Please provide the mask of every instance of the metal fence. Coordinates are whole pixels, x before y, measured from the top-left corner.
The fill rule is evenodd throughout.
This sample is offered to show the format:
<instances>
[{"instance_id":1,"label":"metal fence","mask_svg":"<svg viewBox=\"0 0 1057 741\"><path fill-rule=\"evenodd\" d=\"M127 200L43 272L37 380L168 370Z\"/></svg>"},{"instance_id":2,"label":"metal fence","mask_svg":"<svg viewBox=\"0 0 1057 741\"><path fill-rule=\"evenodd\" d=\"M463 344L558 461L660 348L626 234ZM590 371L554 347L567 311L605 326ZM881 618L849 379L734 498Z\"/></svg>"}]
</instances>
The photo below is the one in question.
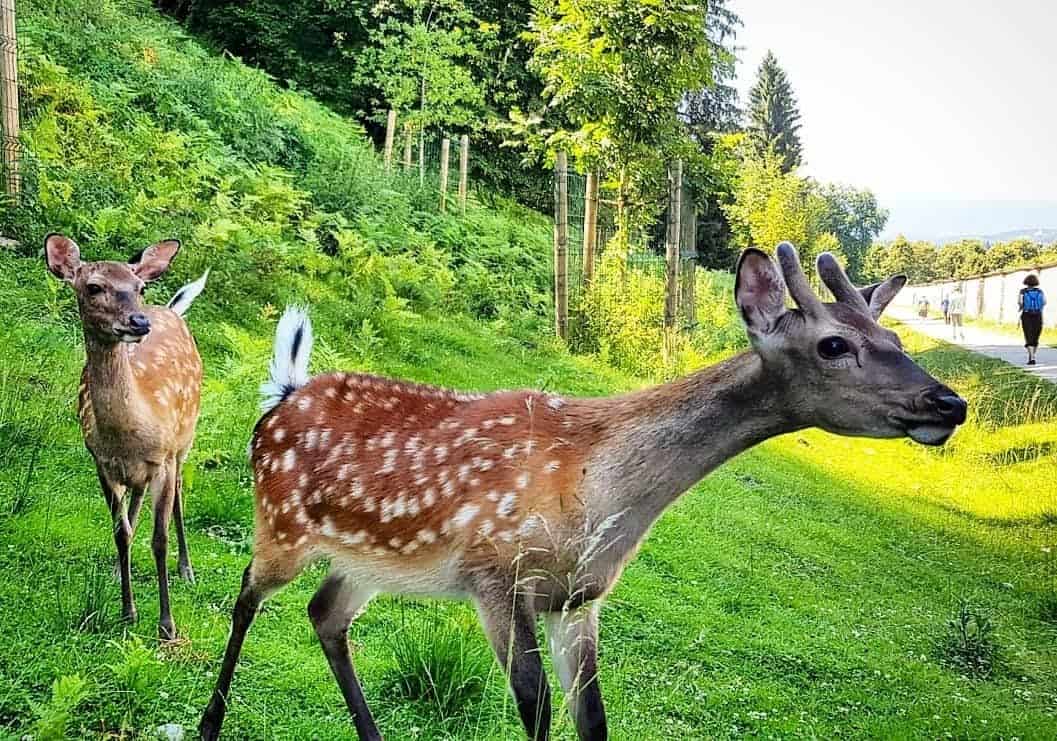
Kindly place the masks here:
<instances>
[{"instance_id":1,"label":"metal fence","mask_svg":"<svg viewBox=\"0 0 1057 741\"><path fill-rule=\"evenodd\" d=\"M623 249L621 269L651 275L662 281L667 280L666 248L671 215L666 207L649 227L640 228L623 240L617 240L617 193L601 184L598 188L596 214L596 238L591 273L586 270L585 248L587 229L588 176L570 171L567 175L568 213L568 270L567 285L570 322L576 325L588 292L588 274L599 280L605 280L607 266L613 264L603 259L615 249ZM696 206L688 189L682 187L679 232L678 303L677 325L684 328L693 326L696 320L694 294L696 263ZM658 324L663 320L664 306L658 306Z\"/></svg>"},{"instance_id":2,"label":"metal fence","mask_svg":"<svg viewBox=\"0 0 1057 741\"><path fill-rule=\"evenodd\" d=\"M0 0L0 178L3 192L7 198L16 198L21 188L19 133L19 106L17 68L17 47L15 25L15 0Z\"/></svg>"}]
</instances>

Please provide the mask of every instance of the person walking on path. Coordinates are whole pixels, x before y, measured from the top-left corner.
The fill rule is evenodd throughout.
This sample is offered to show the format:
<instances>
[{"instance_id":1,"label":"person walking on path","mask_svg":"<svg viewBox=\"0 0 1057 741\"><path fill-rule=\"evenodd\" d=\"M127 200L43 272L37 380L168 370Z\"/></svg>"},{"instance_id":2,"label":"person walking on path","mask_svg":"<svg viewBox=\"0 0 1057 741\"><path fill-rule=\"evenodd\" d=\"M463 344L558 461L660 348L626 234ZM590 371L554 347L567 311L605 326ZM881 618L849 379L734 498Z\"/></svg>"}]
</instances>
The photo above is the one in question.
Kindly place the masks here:
<instances>
[{"instance_id":1,"label":"person walking on path","mask_svg":"<svg viewBox=\"0 0 1057 741\"><path fill-rule=\"evenodd\" d=\"M1039 278L1033 274L1029 274L1023 281L1025 287L1021 290L1018 300L1022 328L1028 357L1027 365L1035 365L1039 339L1043 325L1043 309L1045 305L1045 295L1039 287Z\"/></svg>"},{"instance_id":2,"label":"person walking on path","mask_svg":"<svg viewBox=\"0 0 1057 741\"><path fill-rule=\"evenodd\" d=\"M950 314L949 309L950 305L949 296L944 295L941 301L941 308L943 315L945 324L950 324Z\"/></svg>"},{"instance_id":3,"label":"person walking on path","mask_svg":"<svg viewBox=\"0 0 1057 741\"><path fill-rule=\"evenodd\" d=\"M960 287L957 285L948 298L948 309L950 317L950 322L952 326L952 336L955 341L960 338L963 342L965 339L963 324L963 317L965 306L965 299Z\"/></svg>"}]
</instances>

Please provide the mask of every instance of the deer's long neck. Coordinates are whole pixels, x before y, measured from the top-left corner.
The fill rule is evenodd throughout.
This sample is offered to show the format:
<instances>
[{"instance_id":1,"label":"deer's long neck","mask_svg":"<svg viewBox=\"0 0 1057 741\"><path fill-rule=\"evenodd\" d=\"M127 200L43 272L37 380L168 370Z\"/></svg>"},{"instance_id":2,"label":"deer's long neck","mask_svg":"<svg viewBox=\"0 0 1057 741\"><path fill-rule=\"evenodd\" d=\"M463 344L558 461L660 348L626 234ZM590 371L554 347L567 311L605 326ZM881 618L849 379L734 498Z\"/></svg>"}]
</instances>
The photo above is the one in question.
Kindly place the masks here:
<instances>
[{"instance_id":1,"label":"deer's long neck","mask_svg":"<svg viewBox=\"0 0 1057 741\"><path fill-rule=\"evenodd\" d=\"M599 444L589 479L592 519L600 520L618 513L625 522L618 528L636 544L653 522L676 498L726 460L766 439L802 427L786 407L782 384L768 377L757 354L748 352L669 384L608 401L608 409L600 406L598 411L609 416L605 434Z\"/></svg>"},{"instance_id":2,"label":"deer's long neck","mask_svg":"<svg viewBox=\"0 0 1057 741\"><path fill-rule=\"evenodd\" d=\"M131 424L131 408L136 398L129 346L122 343L103 343L86 335L85 339L87 378L93 411L97 423L102 429L121 427Z\"/></svg>"}]
</instances>

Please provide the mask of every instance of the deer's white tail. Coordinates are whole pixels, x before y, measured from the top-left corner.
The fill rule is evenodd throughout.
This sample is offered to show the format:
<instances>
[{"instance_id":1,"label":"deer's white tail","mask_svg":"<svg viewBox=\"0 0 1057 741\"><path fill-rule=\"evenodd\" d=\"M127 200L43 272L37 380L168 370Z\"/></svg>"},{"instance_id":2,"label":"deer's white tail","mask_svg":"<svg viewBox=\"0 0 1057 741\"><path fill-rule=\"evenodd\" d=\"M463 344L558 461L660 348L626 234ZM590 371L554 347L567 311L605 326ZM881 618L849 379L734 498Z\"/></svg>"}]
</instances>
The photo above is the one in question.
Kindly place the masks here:
<instances>
[{"instance_id":1,"label":"deer's white tail","mask_svg":"<svg viewBox=\"0 0 1057 741\"><path fill-rule=\"evenodd\" d=\"M298 388L306 384L309 379L308 368L313 339L311 324L306 309L294 306L288 306L278 324L270 370L269 379L260 386L262 412L268 412L282 402L287 396Z\"/></svg>"},{"instance_id":2,"label":"deer's white tail","mask_svg":"<svg viewBox=\"0 0 1057 741\"><path fill-rule=\"evenodd\" d=\"M193 302L203 291L210 271L207 269L200 278L193 282L186 285L177 291L167 304L167 307L182 317L190 307Z\"/></svg>"}]
</instances>

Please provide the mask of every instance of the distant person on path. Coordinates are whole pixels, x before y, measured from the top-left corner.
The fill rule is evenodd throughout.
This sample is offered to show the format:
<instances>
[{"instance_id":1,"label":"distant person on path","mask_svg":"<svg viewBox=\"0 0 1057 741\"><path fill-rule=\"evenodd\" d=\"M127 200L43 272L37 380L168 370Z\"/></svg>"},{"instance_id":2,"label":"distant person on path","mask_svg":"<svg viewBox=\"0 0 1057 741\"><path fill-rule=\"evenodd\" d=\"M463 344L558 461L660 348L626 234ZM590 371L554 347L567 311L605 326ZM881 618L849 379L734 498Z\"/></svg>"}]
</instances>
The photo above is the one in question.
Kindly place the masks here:
<instances>
[{"instance_id":1,"label":"distant person on path","mask_svg":"<svg viewBox=\"0 0 1057 741\"><path fill-rule=\"evenodd\" d=\"M1036 365L1036 354L1043 325L1043 309L1045 305L1045 295L1039 287L1039 280L1036 275L1030 274L1023 280L1025 287L1021 290L1018 300L1018 306L1021 313L1021 323L1028 355L1027 365Z\"/></svg>"},{"instance_id":2,"label":"distant person on path","mask_svg":"<svg viewBox=\"0 0 1057 741\"><path fill-rule=\"evenodd\" d=\"M945 324L950 324L950 316L949 309L950 305L949 296L945 295L941 301L941 308L943 315Z\"/></svg>"},{"instance_id":3,"label":"distant person on path","mask_svg":"<svg viewBox=\"0 0 1057 741\"><path fill-rule=\"evenodd\" d=\"M954 340L965 340L963 325L963 317L965 305L965 299L960 287L956 286L948 298L948 309L950 317L950 322L952 326L952 335Z\"/></svg>"}]
</instances>

